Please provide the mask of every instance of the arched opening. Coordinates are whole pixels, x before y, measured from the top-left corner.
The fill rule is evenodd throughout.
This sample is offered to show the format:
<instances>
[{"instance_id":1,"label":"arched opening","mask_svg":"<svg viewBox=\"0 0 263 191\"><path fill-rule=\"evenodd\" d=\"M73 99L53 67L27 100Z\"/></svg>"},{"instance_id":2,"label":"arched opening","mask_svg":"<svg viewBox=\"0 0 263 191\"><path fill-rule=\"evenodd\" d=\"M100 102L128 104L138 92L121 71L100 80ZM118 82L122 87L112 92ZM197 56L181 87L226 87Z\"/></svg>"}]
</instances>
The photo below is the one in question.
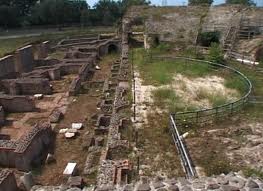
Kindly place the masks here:
<instances>
[{"instance_id":1,"label":"arched opening","mask_svg":"<svg viewBox=\"0 0 263 191\"><path fill-rule=\"evenodd\" d=\"M114 44L110 44L108 47L108 53L110 54L119 52L118 51L118 47Z\"/></svg>"},{"instance_id":2,"label":"arched opening","mask_svg":"<svg viewBox=\"0 0 263 191\"><path fill-rule=\"evenodd\" d=\"M204 32L200 34L199 33L198 40L198 44L202 45L200 46L210 47L212 43L219 43L220 41L220 32L216 31L212 31L214 32Z\"/></svg>"},{"instance_id":3,"label":"arched opening","mask_svg":"<svg viewBox=\"0 0 263 191\"><path fill-rule=\"evenodd\" d=\"M160 42L159 37L155 36L157 37L154 37L154 46L159 46Z\"/></svg>"}]
</instances>

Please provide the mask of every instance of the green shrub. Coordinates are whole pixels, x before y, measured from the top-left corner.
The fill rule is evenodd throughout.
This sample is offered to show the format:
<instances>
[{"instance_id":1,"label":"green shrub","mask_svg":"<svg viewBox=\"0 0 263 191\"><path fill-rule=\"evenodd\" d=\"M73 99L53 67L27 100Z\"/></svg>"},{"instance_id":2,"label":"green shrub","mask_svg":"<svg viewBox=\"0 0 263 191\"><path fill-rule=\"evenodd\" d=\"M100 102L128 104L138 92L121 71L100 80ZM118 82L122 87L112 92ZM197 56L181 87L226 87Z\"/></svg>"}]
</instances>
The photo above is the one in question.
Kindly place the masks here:
<instances>
[{"instance_id":1,"label":"green shrub","mask_svg":"<svg viewBox=\"0 0 263 191\"><path fill-rule=\"evenodd\" d=\"M259 170L247 167L248 168L243 169L243 172L245 176L250 177L254 177L252 176L259 177L261 179L263 179L263 172L262 172Z\"/></svg>"},{"instance_id":2,"label":"green shrub","mask_svg":"<svg viewBox=\"0 0 263 191\"><path fill-rule=\"evenodd\" d=\"M210 49L209 47L209 52L208 59L213 62L221 64L225 63L223 62L224 60L223 52L219 45L220 44L214 43L212 43Z\"/></svg>"},{"instance_id":3,"label":"green shrub","mask_svg":"<svg viewBox=\"0 0 263 191\"><path fill-rule=\"evenodd\" d=\"M201 33L199 38L199 42L202 46L206 46L207 47L211 46L212 43L219 43L220 36L220 32L216 31L217 32L205 32Z\"/></svg>"}]
</instances>

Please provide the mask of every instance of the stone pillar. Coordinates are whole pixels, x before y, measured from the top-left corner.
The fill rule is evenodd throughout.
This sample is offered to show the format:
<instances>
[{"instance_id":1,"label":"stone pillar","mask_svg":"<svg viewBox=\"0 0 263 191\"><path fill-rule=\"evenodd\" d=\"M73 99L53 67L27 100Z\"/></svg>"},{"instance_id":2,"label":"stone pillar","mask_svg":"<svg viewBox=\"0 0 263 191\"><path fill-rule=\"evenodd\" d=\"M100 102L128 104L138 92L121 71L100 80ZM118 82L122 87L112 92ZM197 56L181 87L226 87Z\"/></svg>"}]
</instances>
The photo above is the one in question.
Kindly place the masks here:
<instances>
[{"instance_id":1,"label":"stone pillar","mask_svg":"<svg viewBox=\"0 0 263 191\"><path fill-rule=\"evenodd\" d=\"M150 49L150 46L148 42L148 35L146 34L144 34L144 48L146 49Z\"/></svg>"}]
</instances>

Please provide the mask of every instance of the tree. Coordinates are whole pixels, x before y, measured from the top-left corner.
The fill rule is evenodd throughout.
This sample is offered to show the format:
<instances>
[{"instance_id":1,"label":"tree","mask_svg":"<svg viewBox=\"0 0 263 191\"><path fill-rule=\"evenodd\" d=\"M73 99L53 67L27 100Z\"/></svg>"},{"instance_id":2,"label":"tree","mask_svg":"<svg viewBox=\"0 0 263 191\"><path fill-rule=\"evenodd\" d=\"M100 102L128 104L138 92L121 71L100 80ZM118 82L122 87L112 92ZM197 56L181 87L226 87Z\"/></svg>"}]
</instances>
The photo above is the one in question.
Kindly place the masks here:
<instances>
[{"instance_id":1,"label":"tree","mask_svg":"<svg viewBox=\"0 0 263 191\"><path fill-rule=\"evenodd\" d=\"M213 2L213 0L189 0L189 5L211 5Z\"/></svg>"},{"instance_id":2,"label":"tree","mask_svg":"<svg viewBox=\"0 0 263 191\"><path fill-rule=\"evenodd\" d=\"M251 6L254 6L256 4L252 1L254 0L226 0L226 4L239 4Z\"/></svg>"},{"instance_id":3,"label":"tree","mask_svg":"<svg viewBox=\"0 0 263 191\"><path fill-rule=\"evenodd\" d=\"M99 24L106 25L111 25L117 21L122 15L120 2L116 2L112 0L100 0L99 2L95 4L93 8L95 9L95 15L93 12L93 17L97 20L100 22L95 24Z\"/></svg>"},{"instance_id":4,"label":"tree","mask_svg":"<svg viewBox=\"0 0 263 191\"><path fill-rule=\"evenodd\" d=\"M88 6L85 0L74 0L76 1L70 0L47 0L35 5L31 10L32 14L31 14L29 19L32 24L40 25L43 24L57 24L59 25L67 23L79 23L81 18L81 14L83 11L88 9Z\"/></svg>"},{"instance_id":5,"label":"tree","mask_svg":"<svg viewBox=\"0 0 263 191\"><path fill-rule=\"evenodd\" d=\"M6 5L1 5L0 8L0 26L3 26L5 28L11 27L15 27L19 25L19 19L18 21L19 15L18 17L18 12L17 8L8 6Z\"/></svg>"},{"instance_id":6,"label":"tree","mask_svg":"<svg viewBox=\"0 0 263 191\"><path fill-rule=\"evenodd\" d=\"M143 5L147 5L151 4L151 1L149 0L122 0L121 4L122 14L124 14L130 6Z\"/></svg>"}]
</instances>

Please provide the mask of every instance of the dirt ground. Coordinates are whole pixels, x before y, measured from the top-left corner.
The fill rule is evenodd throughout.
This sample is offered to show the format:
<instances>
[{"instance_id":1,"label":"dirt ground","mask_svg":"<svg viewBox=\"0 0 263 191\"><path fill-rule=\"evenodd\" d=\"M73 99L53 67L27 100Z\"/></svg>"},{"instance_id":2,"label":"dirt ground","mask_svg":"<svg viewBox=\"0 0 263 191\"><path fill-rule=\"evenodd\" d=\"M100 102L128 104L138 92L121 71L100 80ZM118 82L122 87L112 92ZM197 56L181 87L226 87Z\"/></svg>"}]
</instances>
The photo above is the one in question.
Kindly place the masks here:
<instances>
[{"instance_id":1,"label":"dirt ground","mask_svg":"<svg viewBox=\"0 0 263 191\"><path fill-rule=\"evenodd\" d=\"M138 144L139 149L141 153L140 160L140 175L152 176L161 175L165 175L169 177L179 176L184 176L183 170L181 164L176 148L174 144L171 136L169 132L168 123L169 125L168 116L168 112L161 111L159 108L153 105L153 100L151 97L151 91L157 87L152 86L148 86L142 85L142 80L140 77L139 71L135 73L136 101L136 120L135 127L139 129Z\"/></svg>"},{"instance_id":2,"label":"dirt ground","mask_svg":"<svg viewBox=\"0 0 263 191\"><path fill-rule=\"evenodd\" d=\"M45 165L41 168L35 170L36 177L38 182L44 185L59 185L62 183L66 183L67 177L63 176L63 172L68 162L76 162L79 173L82 174L82 173L88 152L87 150L83 150L81 145L85 137L85 133L94 131L94 128L91 123L91 119L92 115L98 112L97 108L97 104L100 100L100 96L95 97L87 92L73 98L73 100L69 106L63 119L55 128L56 133L61 129L70 127L73 122L80 122L84 124L84 128L80 130L78 136L72 139L66 139L63 134L57 134L56 139L55 146L54 155L56 159L56 163ZM101 61L99 65L101 68L101 70L97 70L91 80L93 81L100 80L105 80L110 74L110 69L111 65L116 58L116 56L108 56ZM93 176L93 180L89 180L89 177L83 180L87 183L96 183Z\"/></svg>"},{"instance_id":3,"label":"dirt ground","mask_svg":"<svg viewBox=\"0 0 263 191\"><path fill-rule=\"evenodd\" d=\"M196 167L200 175L205 175L209 176L223 173L227 173L231 171L237 171L247 169L255 169L259 171L263 169L262 152L263 141L262 136L263 124L263 120L254 120L252 121L247 118L244 110L243 113L232 117L227 120L219 121L213 125L207 125L203 127L197 127L188 131L189 135L186 139L186 143Z\"/></svg>"}]
</instances>

